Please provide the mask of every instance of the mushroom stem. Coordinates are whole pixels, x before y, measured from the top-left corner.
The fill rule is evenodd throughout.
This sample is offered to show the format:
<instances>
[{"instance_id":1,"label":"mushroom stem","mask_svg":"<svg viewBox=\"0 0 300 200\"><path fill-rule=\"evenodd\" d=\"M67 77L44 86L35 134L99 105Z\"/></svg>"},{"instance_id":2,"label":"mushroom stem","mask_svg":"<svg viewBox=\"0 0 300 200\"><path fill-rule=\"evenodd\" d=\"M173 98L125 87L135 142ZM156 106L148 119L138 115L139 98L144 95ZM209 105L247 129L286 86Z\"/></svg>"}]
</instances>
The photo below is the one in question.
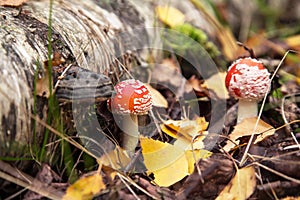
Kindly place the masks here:
<instances>
[{"instance_id":1,"label":"mushroom stem","mask_svg":"<svg viewBox=\"0 0 300 200\"><path fill-rule=\"evenodd\" d=\"M257 105L257 101L251 101L247 100L239 99L238 106L238 112L237 123L239 123L243 120L247 118L256 117L257 115L258 110Z\"/></svg>"},{"instance_id":2,"label":"mushroom stem","mask_svg":"<svg viewBox=\"0 0 300 200\"><path fill-rule=\"evenodd\" d=\"M119 127L121 128L123 132L122 145L125 150L131 155L133 154L137 145L138 141L139 134L138 125L138 116L134 114L127 114L122 116L121 126Z\"/></svg>"}]
</instances>

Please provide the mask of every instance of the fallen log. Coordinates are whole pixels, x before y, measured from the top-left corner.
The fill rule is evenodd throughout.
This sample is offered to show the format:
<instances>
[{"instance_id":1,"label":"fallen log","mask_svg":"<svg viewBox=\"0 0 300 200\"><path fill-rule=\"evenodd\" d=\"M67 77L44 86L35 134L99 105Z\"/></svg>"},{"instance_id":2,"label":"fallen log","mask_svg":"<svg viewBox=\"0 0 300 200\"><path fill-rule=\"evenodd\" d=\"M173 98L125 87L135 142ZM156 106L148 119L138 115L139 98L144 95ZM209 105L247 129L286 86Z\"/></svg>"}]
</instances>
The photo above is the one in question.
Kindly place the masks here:
<instances>
[{"instance_id":1,"label":"fallen log","mask_svg":"<svg viewBox=\"0 0 300 200\"><path fill-rule=\"evenodd\" d=\"M127 52L133 51L147 43L147 33L144 28L146 21L137 10L135 4L128 1L102 1L54 1L52 6L45 0L40 1L30 1L19 7L0 6L0 82L0 118L0 157L9 157L22 156L23 150L35 139L41 141L45 130L43 126L34 122L30 115L36 112L37 116L46 122L47 117L47 97L49 92L47 87L40 89L35 87L36 81L43 77L47 71L42 64L56 51L69 63L76 64L82 68L89 70L98 74L103 74L116 81L122 73L124 67L122 59ZM36 98L33 93L37 93ZM37 74L37 80L34 79ZM135 40L132 38L140 38Z\"/></svg>"}]
</instances>

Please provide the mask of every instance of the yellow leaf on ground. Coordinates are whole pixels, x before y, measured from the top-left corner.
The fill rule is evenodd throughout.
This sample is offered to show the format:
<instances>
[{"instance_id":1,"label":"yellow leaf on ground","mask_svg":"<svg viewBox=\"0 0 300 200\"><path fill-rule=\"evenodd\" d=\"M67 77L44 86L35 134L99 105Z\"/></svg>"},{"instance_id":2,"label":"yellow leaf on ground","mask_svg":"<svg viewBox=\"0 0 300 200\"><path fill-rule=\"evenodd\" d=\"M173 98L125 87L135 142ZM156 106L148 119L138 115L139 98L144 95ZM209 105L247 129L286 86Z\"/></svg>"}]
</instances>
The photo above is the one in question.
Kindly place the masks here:
<instances>
[{"instance_id":1,"label":"yellow leaf on ground","mask_svg":"<svg viewBox=\"0 0 300 200\"><path fill-rule=\"evenodd\" d=\"M285 41L287 45L291 48L293 48L299 46L300 46L300 35L298 34L299 35L294 35L286 38Z\"/></svg>"},{"instance_id":2,"label":"yellow leaf on ground","mask_svg":"<svg viewBox=\"0 0 300 200\"><path fill-rule=\"evenodd\" d=\"M181 149L176 147L175 146L165 142L163 142L149 138L141 137L140 140L141 145L142 149L142 153L144 157L144 162L148 170L152 172L166 167L170 165L184 155L184 150Z\"/></svg>"},{"instance_id":3,"label":"yellow leaf on ground","mask_svg":"<svg viewBox=\"0 0 300 200\"><path fill-rule=\"evenodd\" d=\"M185 119L181 120L168 120L163 122L165 123L161 125L162 131L174 138L183 137L184 137L190 140L190 142L192 138L198 135L203 131L207 129L209 123L207 122L206 121L204 117L199 117L194 120Z\"/></svg>"},{"instance_id":4,"label":"yellow leaf on ground","mask_svg":"<svg viewBox=\"0 0 300 200\"><path fill-rule=\"evenodd\" d=\"M180 25L184 23L185 17L183 13L177 9L173 7L165 6L157 6L156 8L156 12L158 16L159 19L165 24L171 27L173 27L176 25Z\"/></svg>"},{"instance_id":5,"label":"yellow leaf on ground","mask_svg":"<svg viewBox=\"0 0 300 200\"><path fill-rule=\"evenodd\" d=\"M230 139L238 144L240 143L236 141L237 139L243 136L250 136L252 133L254 129L257 119L257 117L252 117L254 118L247 118L245 119L240 123L236 125L233 131L229 136ZM273 127L262 120L259 120L258 126L257 126L255 134L257 137L254 143L257 143L261 141L267 137L272 135L275 133L275 129ZM227 143L224 147L223 149L228 152L229 151L236 145L229 141L227 141Z\"/></svg>"},{"instance_id":6,"label":"yellow leaf on ground","mask_svg":"<svg viewBox=\"0 0 300 200\"><path fill-rule=\"evenodd\" d=\"M191 151L186 151L174 145L149 138L140 137L140 142L144 159L144 163L148 171L146 172L149 174L154 173L154 180L153 182L160 186L167 187L179 181L189 174L193 172L194 168L195 161L194 156ZM203 150L195 150L195 156L196 160L210 156L210 152Z\"/></svg>"},{"instance_id":7,"label":"yellow leaf on ground","mask_svg":"<svg viewBox=\"0 0 300 200\"><path fill-rule=\"evenodd\" d=\"M8 6L17 7L22 5L24 3L28 1L26 0L1 0L0 2L0 6Z\"/></svg>"},{"instance_id":8,"label":"yellow leaf on ground","mask_svg":"<svg viewBox=\"0 0 300 200\"><path fill-rule=\"evenodd\" d=\"M64 194L63 200L87 200L91 199L102 190L106 188L105 184L103 182L102 176L98 173L96 173L90 176L83 177L70 186L68 188L65 195Z\"/></svg>"},{"instance_id":9,"label":"yellow leaf on ground","mask_svg":"<svg viewBox=\"0 0 300 200\"><path fill-rule=\"evenodd\" d=\"M189 169L188 163L185 157L183 156L182 156L177 159L178 160L173 161L173 163L166 167L159 170L153 171L154 177L154 183L162 187L167 187L179 181L189 174L188 171L188 167Z\"/></svg>"},{"instance_id":10,"label":"yellow leaf on ground","mask_svg":"<svg viewBox=\"0 0 300 200\"><path fill-rule=\"evenodd\" d=\"M174 146L176 146L184 150L200 149L204 149L204 143L203 141L208 132L207 131L203 131L201 135L197 136L195 140L191 139L190 140L184 137L178 137L176 141L174 142Z\"/></svg>"},{"instance_id":11,"label":"yellow leaf on ground","mask_svg":"<svg viewBox=\"0 0 300 200\"><path fill-rule=\"evenodd\" d=\"M100 164L103 164L104 166L108 166L116 170L123 169L130 163L130 159L125 150L118 146L116 146L116 148L108 153L109 154L105 154L96 161Z\"/></svg>"},{"instance_id":12,"label":"yellow leaf on ground","mask_svg":"<svg viewBox=\"0 0 300 200\"><path fill-rule=\"evenodd\" d=\"M205 83L207 87L216 93L219 98L224 99L228 99L229 97L228 92L225 85L225 78L227 73L225 72L220 72L211 76L210 78L206 79L204 85Z\"/></svg>"},{"instance_id":13,"label":"yellow leaf on ground","mask_svg":"<svg viewBox=\"0 0 300 200\"><path fill-rule=\"evenodd\" d=\"M240 169L238 169L235 175L231 181L229 183L222 191L216 199L217 200L243 200L248 199L253 192L254 192L256 185L255 170L253 166L249 166L251 167L247 167Z\"/></svg>"},{"instance_id":14,"label":"yellow leaf on ground","mask_svg":"<svg viewBox=\"0 0 300 200\"><path fill-rule=\"evenodd\" d=\"M203 149L204 145L203 141L207 132L203 130L207 129L209 123L207 122L206 121L204 117L198 117L194 120L185 119L181 120L170 120L164 121L164 124L161 124L161 127L162 131L172 137L177 139L174 144L176 146L184 150L190 150L192 149L191 145L193 142L193 148L196 149ZM196 140L192 139L196 138Z\"/></svg>"},{"instance_id":15,"label":"yellow leaf on ground","mask_svg":"<svg viewBox=\"0 0 300 200\"><path fill-rule=\"evenodd\" d=\"M148 174L153 173L154 175L154 182L160 186L167 187L177 182L183 178L188 175L188 162L184 154L183 150L174 146L170 144L148 138L141 137L140 141L142 149L142 153L144 158L144 163L148 171Z\"/></svg>"},{"instance_id":16,"label":"yellow leaf on ground","mask_svg":"<svg viewBox=\"0 0 300 200\"><path fill-rule=\"evenodd\" d=\"M199 160L200 158L203 159L210 157L212 154L212 152L202 149L198 150L193 150L195 151L189 150L185 151L185 155L187 160L188 160L188 172L189 174L193 173L195 164L195 162Z\"/></svg>"}]
</instances>

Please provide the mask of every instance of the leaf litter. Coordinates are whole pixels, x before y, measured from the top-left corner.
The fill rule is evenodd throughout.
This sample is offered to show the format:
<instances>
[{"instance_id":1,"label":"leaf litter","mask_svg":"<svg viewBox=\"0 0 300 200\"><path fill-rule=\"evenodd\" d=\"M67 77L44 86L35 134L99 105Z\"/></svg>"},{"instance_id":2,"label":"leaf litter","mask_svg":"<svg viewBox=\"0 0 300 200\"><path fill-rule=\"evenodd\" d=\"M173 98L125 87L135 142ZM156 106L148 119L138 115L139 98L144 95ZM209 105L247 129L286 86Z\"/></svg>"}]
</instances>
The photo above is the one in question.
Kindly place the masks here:
<instances>
[{"instance_id":1,"label":"leaf litter","mask_svg":"<svg viewBox=\"0 0 300 200\"><path fill-rule=\"evenodd\" d=\"M200 77L192 76L186 81L179 63L170 58L163 60L161 64L155 66L153 73L161 75L154 78L158 82L165 82L175 89L175 96L166 96L166 92L154 86L148 86L154 95L154 106L168 110L166 119L158 119L160 131L164 133L164 138L155 135L155 137L141 136L139 150L146 168L146 174L140 175L127 174L123 176L117 176L118 173L132 162L132 158L119 146L107 154L98 158L99 170L91 175L85 175L67 188L65 199L91 199L98 196L119 198L123 196L130 197L138 197L142 193L148 197L159 199L161 192L171 199L205 198L210 199L242 199L255 198L260 199L277 197L277 193L286 199L298 199L299 191L292 193L300 185L292 180L300 179L299 170L300 163L298 145L294 150L295 140L299 140L299 113L291 111L287 112L274 103L280 102L280 98L270 95L267 99L267 105L261 118L252 118L246 119L241 123L230 127L226 127L215 148L210 151L205 150L205 141L210 133L206 130L210 125L204 117L182 118L181 113L174 117L170 115L171 110L180 109L173 103L178 101L177 97L192 91L196 93L197 97L206 98L198 101L200 104L213 98L208 95L208 90L213 91L216 95L215 99L220 98L227 99L228 105L232 105L237 102L228 96L223 85L213 83L217 77L224 79L226 72L215 74L208 80L203 81ZM271 50L277 55L283 56L285 50L281 44L266 38L266 34L257 34L248 39L246 44L254 48L258 55L262 55ZM213 28L226 33L218 36L222 46L224 56L228 59L232 59L248 52L238 52L238 48L233 39L231 31L217 22ZM156 13L160 21L172 28L185 22L186 18L182 12L174 7L157 6ZM291 94L281 88L271 88L280 90L287 95L291 95L295 107L299 109L299 66L280 74L289 77L289 84L296 88L296 92ZM246 165L237 167L248 143L256 122L258 122L251 147L247 155L248 159ZM299 34L288 38L283 42L290 47L299 48ZM46 79L40 79L37 85L42 88L37 90L39 95L44 95L47 91ZM287 63L291 64L300 57L298 53L287 57ZM279 117L287 114L293 116L293 121L285 121ZM108 188L116 189L118 194L114 196L114 191L104 192ZM286 80L281 80L283 86L288 86ZM295 130L295 136L290 135L291 130ZM198 7L197 1L191 1ZM273 128L281 124L282 128ZM270 169L270 173L266 173L265 169ZM120 188L113 188L115 184ZM274 184L279 182L285 185ZM139 189L131 189L132 186ZM19 1L21 5L24 1Z\"/></svg>"}]
</instances>

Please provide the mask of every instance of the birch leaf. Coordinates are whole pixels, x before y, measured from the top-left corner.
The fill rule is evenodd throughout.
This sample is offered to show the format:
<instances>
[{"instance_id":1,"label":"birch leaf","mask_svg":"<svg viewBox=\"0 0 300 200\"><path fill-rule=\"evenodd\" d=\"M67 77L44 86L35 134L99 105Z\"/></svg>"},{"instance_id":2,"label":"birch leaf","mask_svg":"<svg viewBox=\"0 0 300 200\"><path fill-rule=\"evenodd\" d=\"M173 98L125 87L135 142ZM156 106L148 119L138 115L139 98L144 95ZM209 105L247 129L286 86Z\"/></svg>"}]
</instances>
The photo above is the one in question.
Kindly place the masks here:
<instances>
[{"instance_id":1,"label":"birch leaf","mask_svg":"<svg viewBox=\"0 0 300 200\"><path fill-rule=\"evenodd\" d=\"M191 139L197 135L201 132L207 129L209 123L205 121L205 118L203 117L199 117L194 120L185 119L183 120L168 120L163 122L165 123L161 125L162 131L174 138L183 137L188 138L186 139Z\"/></svg>"},{"instance_id":2,"label":"birch leaf","mask_svg":"<svg viewBox=\"0 0 300 200\"><path fill-rule=\"evenodd\" d=\"M142 148L142 152L144 159L144 163L148 171L146 172L149 174L153 173L154 177L154 183L160 186L167 187L179 181L194 171L194 165L197 160L201 158L205 158L211 155L210 151L203 150L195 150L193 155L192 151L188 150L188 151L183 150L183 149L171 144L148 138L140 137L140 143Z\"/></svg>"},{"instance_id":3,"label":"birch leaf","mask_svg":"<svg viewBox=\"0 0 300 200\"><path fill-rule=\"evenodd\" d=\"M237 170L236 174L226 187L225 187L216 199L217 200L243 200L248 199L253 192L254 192L256 185L255 170L253 166L249 166L251 167L247 167L240 169Z\"/></svg>"},{"instance_id":4,"label":"birch leaf","mask_svg":"<svg viewBox=\"0 0 300 200\"><path fill-rule=\"evenodd\" d=\"M154 173L154 181L157 185L166 187L171 185L177 182L183 178L188 175L188 162L185 157L183 150L174 146L170 144L148 138L140 138L141 145L142 149L142 153L144 158L144 163L148 170L147 174Z\"/></svg>"},{"instance_id":5,"label":"birch leaf","mask_svg":"<svg viewBox=\"0 0 300 200\"><path fill-rule=\"evenodd\" d=\"M254 129L257 119L257 117L252 117L254 118L249 118L245 119L240 123L236 125L233 131L229 136L230 139L240 145L238 140L240 137L247 136L251 136L252 133ZM253 144L255 144L274 134L275 133L275 129L273 127L262 120L259 120L258 125L256 129L255 135L257 135L257 137ZM231 149L236 145L228 141L226 145L224 146L224 150L228 152Z\"/></svg>"},{"instance_id":6,"label":"birch leaf","mask_svg":"<svg viewBox=\"0 0 300 200\"><path fill-rule=\"evenodd\" d=\"M64 194L63 200L87 200L91 199L102 190L106 188L105 184L103 182L102 176L98 173L92 174L94 175L84 177L76 181L75 183L68 187L68 188L65 195Z\"/></svg>"},{"instance_id":7,"label":"birch leaf","mask_svg":"<svg viewBox=\"0 0 300 200\"><path fill-rule=\"evenodd\" d=\"M212 154L212 152L202 149L198 149L193 151L191 150L189 150L185 151L185 155L188 162L188 167L189 165L188 172L189 174L193 173L195 166L195 161L198 161L200 158L203 159L210 157Z\"/></svg>"}]
</instances>

